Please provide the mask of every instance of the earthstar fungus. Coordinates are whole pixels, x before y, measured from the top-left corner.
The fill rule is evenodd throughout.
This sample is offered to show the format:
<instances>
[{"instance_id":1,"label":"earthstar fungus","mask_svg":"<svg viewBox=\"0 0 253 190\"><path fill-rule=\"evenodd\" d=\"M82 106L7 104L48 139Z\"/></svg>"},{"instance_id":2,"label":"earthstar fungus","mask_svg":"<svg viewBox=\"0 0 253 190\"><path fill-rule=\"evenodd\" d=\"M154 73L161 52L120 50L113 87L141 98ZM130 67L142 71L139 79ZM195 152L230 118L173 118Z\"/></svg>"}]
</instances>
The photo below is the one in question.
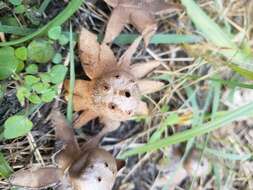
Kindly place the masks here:
<instances>
[{"instance_id":1,"label":"earthstar fungus","mask_svg":"<svg viewBox=\"0 0 253 190\"><path fill-rule=\"evenodd\" d=\"M112 51L106 44L98 44L96 35L83 28L81 31L79 39L79 53L83 69L87 75L92 80L76 80L74 89L73 104L74 110L81 113L79 117L75 120L74 127L79 128L94 118L99 117L101 122L109 128L106 128L107 132L112 131L118 127L121 121L129 120L133 115L144 115L148 113L148 111L146 103L140 100L141 95L151 93L161 89L163 87L163 83L156 81L141 79L151 71L160 65L160 62L156 61L151 61L143 63L133 64L131 63L131 59L137 48L142 38L142 37L137 38L121 57L117 60ZM69 81L67 80L64 85L67 92L69 89Z\"/></svg>"},{"instance_id":2,"label":"earthstar fungus","mask_svg":"<svg viewBox=\"0 0 253 190\"><path fill-rule=\"evenodd\" d=\"M155 15L158 14L171 12L182 9L179 5L174 3L168 3L164 0L104 0L106 3L114 8L112 12L109 20L107 26L105 34L104 42L109 43L113 41L119 34L123 29L126 24L131 24L141 33L144 38L145 46L147 46L151 38L157 29L157 23L155 19Z\"/></svg>"},{"instance_id":3,"label":"earthstar fungus","mask_svg":"<svg viewBox=\"0 0 253 190\"><path fill-rule=\"evenodd\" d=\"M27 188L38 189L55 186L60 190L88 190L92 189L107 190L111 190L115 180L117 172L117 163L113 156L108 152L100 148L97 148L97 144L90 144L86 144L80 148L74 136L73 130L68 125L63 116L58 112L54 112L52 119L55 129L56 138L63 143L62 149L54 156L56 165L40 168L32 168L25 170L21 170L15 173L10 179L11 184L13 185Z\"/></svg>"}]
</instances>

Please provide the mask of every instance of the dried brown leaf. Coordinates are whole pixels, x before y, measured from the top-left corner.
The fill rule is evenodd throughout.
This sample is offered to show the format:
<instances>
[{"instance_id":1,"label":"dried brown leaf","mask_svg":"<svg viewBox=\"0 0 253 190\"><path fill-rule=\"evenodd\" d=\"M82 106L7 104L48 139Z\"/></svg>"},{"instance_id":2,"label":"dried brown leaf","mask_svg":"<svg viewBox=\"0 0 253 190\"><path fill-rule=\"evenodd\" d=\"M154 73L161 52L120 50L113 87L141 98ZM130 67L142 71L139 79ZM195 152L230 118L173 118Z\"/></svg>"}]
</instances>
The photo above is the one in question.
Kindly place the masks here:
<instances>
[{"instance_id":1,"label":"dried brown leaf","mask_svg":"<svg viewBox=\"0 0 253 190\"><path fill-rule=\"evenodd\" d=\"M112 42L119 34L123 29L125 25L129 22L129 13L125 10L127 9L123 8L119 7L120 8L115 9L112 11L112 15L122 15L120 16L111 16L107 24L107 28L106 29L104 38L103 43L107 44L108 43Z\"/></svg>"},{"instance_id":2,"label":"dried brown leaf","mask_svg":"<svg viewBox=\"0 0 253 190\"><path fill-rule=\"evenodd\" d=\"M157 29L157 24L152 14L147 14L147 12L146 11L140 10L139 11L133 10L133 12L131 15L131 22L135 28L140 32L144 39L145 47L147 47L149 42L151 38L155 33Z\"/></svg>"},{"instance_id":3,"label":"dried brown leaf","mask_svg":"<svg viewBox=\"0 0 253 190\"><path fill-rule=\"evenodd\" d=\"M152 36L155 32L157 28L157 26L154 15L160 13L169 12L181 9L181 7L177 4L172 3L168 3L163 0L120 0L116 1L109 0L105 0L108 4L114 7L114 9L109 20L106 31L104 42L107 43L112 42L118 35L123 28L123 26L129 23L135 26L140 33L141 33L144 38L145 44L147 46Z\"/></svg>"}]
</instances>

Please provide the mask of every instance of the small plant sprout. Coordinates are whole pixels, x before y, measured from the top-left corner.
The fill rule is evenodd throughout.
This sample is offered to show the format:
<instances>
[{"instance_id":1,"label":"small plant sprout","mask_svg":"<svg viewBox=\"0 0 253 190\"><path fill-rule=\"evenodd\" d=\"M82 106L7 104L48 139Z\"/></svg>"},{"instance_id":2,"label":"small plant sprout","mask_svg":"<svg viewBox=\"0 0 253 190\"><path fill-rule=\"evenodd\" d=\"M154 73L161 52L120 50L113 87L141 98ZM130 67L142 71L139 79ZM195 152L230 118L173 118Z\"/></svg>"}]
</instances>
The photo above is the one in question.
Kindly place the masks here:
<instances>
[{"instance_id":1,"label":"small plant sprout","mask_svg":"<svg viewBox=\"0 0 253 190\"><path fill-rule=\"evenodd\" d=\"M121 121L129 120L135 115L146 115L148 111L146 103L140 100L141 95L151 93L160 90L163 86L162 82L140 79L146 75L152 70L160 65L160 62L156 61L152 61L131 65L131 58L142 38L141 37L137 38L133 44L129 48L117 61L113 54L112 50L105 44L100 45L97 41L97 36L84 29L82 29L79 40L79 49L81 62L84 70L91 80L92 81L80 80L76 80L74 89L73 104L74 110L81 113L79 117L75 120L74 127L77 128L81 127L89 121L99 116L101 122L108 128L107 131L113 131L119 126ZM68 79L65 83L65 89L69 91L69 82ZM68 92L66 96L68 98Z\"/></svg>"},{"instance_id":2,"label":"small plant sprout","mask_svg":"<svg viewBox=\"0 0 253 190\"><path fill-rule=\"evenodd\" d=\"M75 137L72 128L69 127L63 115L57 111L52 112L52 119L55 130L56 139L60 141L63 145L61 150L57 152L54 157L55 165L41 168L33 168L16 172L10 179L12 185L21 187L38 189L55 186L57 189L80 190L96 189L103 190L110 190L114 183L116 177L118 166L116 161L110 153L101 148L97 148L97 144L86 144L80 148ZM99 142L99 138L94 141Z\"/></svg>"},{"instance_id":3,"label":"small plant sprout","mask_svg":"<svg viewBox=\"0 0 253 190\"><path fill-rule=\"evenodd\" d=\"M166 13L178 10L180 10L180 5L173 3L167 3L163 0L103 0L108 4L114 8L112 12L111 16L108 22L104 40L105 43L109 43L113 41L119 34L123 29L125 25L129 23L136 27L139 32L144 36L145 46L147 46L151 38L157 29L157 23L155 19L155 15L166 12ZM143 32L147 30L149 32Z\"/></svg>"}]
</instances>

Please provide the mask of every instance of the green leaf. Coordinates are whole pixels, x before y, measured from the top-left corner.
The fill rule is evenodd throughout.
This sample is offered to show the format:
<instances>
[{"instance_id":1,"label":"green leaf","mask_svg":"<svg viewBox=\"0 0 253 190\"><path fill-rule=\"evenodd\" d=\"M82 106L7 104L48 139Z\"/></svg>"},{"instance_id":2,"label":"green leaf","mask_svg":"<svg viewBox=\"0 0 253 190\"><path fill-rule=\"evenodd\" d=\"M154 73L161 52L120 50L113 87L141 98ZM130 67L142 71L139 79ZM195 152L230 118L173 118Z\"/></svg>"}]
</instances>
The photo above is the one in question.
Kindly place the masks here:
<instances>
[{"instance_id":1,"label":"green leaf","mask_svg":"<svg viewBox=\"0 0 253 190\"><path fill-rule=\"evenodd\" d=\"M28 97L28 98L31 103L36 104L40 104L42 102L40 97L36 94L33 94Z\"/></svg>"},{"instance_id":2,"label":"green leaf","mask_svg":"<svg viewBox=\"0 0 253 190\"><path fill-rule=\"evenodd\" d=\"M66 36L67 35L61 34L58 40L61 46L62 45L66 45L69 41L68 37Z\"/></svg>"},{"instance_id":3,"label":"green leaf","mask_svg":"<svg viewBox=\"0 0 253 190\"><path fill-rule=\"evenodd\" d=\"M19 47L21 48L17 48L15 51L15 56L19 59L23 61L27 60L27 48L25 47Z\"/></svg>"},{"instance_id":4,"label":"green leaf","mask_svg":"<svg viewBox=\"0 0 253 190\"><path fill-rule=\"evenodd\" d=\"M53 57L55 53L54 50L53 46L51 45L49 41L44 40L40 39L41 40L35 40L30 43L28 47L28 56L32 61L36 61L38 63L46 63L50 61Z\"/></svg>"},{"instance_id":5,"label":"green leaf","mask_svg":"<svg viewBox=\"0 0 253 190\"><path fill-rule=\"evenodd\" d=\"M51 79L50 80L51 82L55 84L59 84L62 83L66 75L67 71L68 70L66 66L62 65L55 65L55 67L54 65L49 73Z\"/></svg>"},{"instance_id":6,"label":"green leaf","mask_svg":"<svg viewBox=\"0 0 253 190\"><path fill-rule=\"evenodd\" d=\"M25 13L27 9L26 8L25 6L21 4L22 5L18 5L18 6L14 8L14 12L17 14L21 14Z\"/></svg>"},{"instance_id":7,"label":"green leaf","mask_svg":"<svg viewBox=\"0 0 253 190\"><path fill-rule=\"evenodd\" d=\"M18 6L16 5L21 5L22 1L23 0L9 0L9 2L13 5Z\"/></svg>"},{"instance_id":8,"label":"green leaf","mask_svg":"<svg viewBox=\"0 0 253 190\"><path fill-rule=\"evenodd\" d=\"M4 156L0 151L0 176L6 178L7 178L11 175L13 171L9 164L4 157Z\"/></svg>"},{"instance_id":9,"label":"green leaf","mask_svg":"<svg viewBox=\"0 0 253 190\"><path fill-rule=\"evenodd\" d=\"M42 81L42 82L47 83L49 83L51 81L51 77L50 74L46 73L40 73L40 75L39 75Z\"/></svg>"},{"instance_id":10,"label":"green leaf","mask_svg":"<svg viewBox=\"0 0 253 190\"><path fill-rule=\"evenodd\" d=\"M36 77L32 75L29 75L25 76L25 85L30 86L40 81L40 78Z\"/></svg>"},{"instance_id":11,"label":"green leaf","mask_svg":"<svg viewBox=\"0 0 253 190\"><path fill-rule=\"evenodd\" d=\"M26 69L25 68L27 74L37 74L38 72L38 66L35 64L31 64L27 66Z\"/></svg>"},{"instance_id":12,"label":"green leaf","mask_svg":"<svg viewBox=\"0 0 253 190\"><path fill-rule=\"evenodd\" d=\"M6 90L3 85L0 85L0 103L3 98L5 93L5 91Z\"/></svg>"},{"instance_id":13,"label":"green leaf","mask_svg":"<svg viewBox=\"0 0 253 190\"><path fill-rule=\"evenodd\" d=\"M0 46L5 46L16 45L25 42L34 38L37 36L39 36L45 34L51 27L58 26L62 24L72 16L79 8L85 1L86 0L71 0L68 4L66 8L62 11L54 18L48 23L44 26L36 31L26 36L16 40L5 42L0 42Z\"/></svg>"},{"instance_id":14,"label":"green leaf","mask_svg":"<svg viewBox=\"0 0 253 190\"><path fill-rule=\"evenodd\" d=\"M24 68L24 66L25 66L23 61L19 60L19 63L16 69L16 73L20 73Z\"/></svg>"},{"instance_id":15,"label":"green leaf","mask_svg":"<svg viewBox=\"0 0 253 190\"><path fill-rule=\"evenodd\" d=\"M56 53L54 57L53 58L52 62L56 64L58 64L62 62L62 55L60 53Z\"/></svg>"},{"instance_id":16,"label":"green leaf","mask_svg":"<svg viewBox=\"0 0 253 190\"><path fill-rule=\"evenodd\" d=\"M62 30L60 26L56 26L51 28L50 28L48 32L48 37L53 40L58 40L60 38Z\"/></svg>"},{"instance_id":17,"label":"green leaf","mask_svg":"<svg viewBox=\"0 0 253 190\"><path fill-rule=\"evenodd\" d=\"M0 48L0 80L2 80L8 78L11 74L15 73L16 70L18 66L19 62L19 61L15 56L14 49L11 47L2 47L4 48Z\"/></svg>"},{"instance_id":18,"label":"green leaf","mask_svg":"<svg viewBox=\"0 0 253 190\"><path fill-rule=\"evenodd\" d=\"M48 91L49 89L49 87L50 85L46 83L42 83L41 82L34 84L32 87L32 88L36 93L41 94L42 94Z\"/></svg>"},{"instance_id":19,"label":"green leaf","mask_svg":"<svg viewBox=\"0 0 253 190\"><path fill-rule=\"evenodd\" d=\"M23 116L20 116L17 115L10 117L5 121L4 126L4 138L9 139L11 139L23 136L30 132L33 126L33 124L27 117Z\"/></svg>"},{"instance_id":20,"label":"green leaf","mask_svg":"<svg viewBox=\"0 0 253 190\"><path fill-rule=\"evenodd\" d=\"M55 97L56 95L56 91L52 89L49 90L42 94L41 99L43 102L48 103L52 101Z\"/></svg>"},{"instance_id":21,"label":"green leaf","mask_svg":"<svg viewBox=\"0 0 253 190\"><path fill-rule=\"evenodd\" d=\"M18 87L17 90L17 94L16 95L21 105L23 106L25 102L25 97L29 97L30 95L30 90L28 88L24 87Z\"/></svg>"}]
</instances>

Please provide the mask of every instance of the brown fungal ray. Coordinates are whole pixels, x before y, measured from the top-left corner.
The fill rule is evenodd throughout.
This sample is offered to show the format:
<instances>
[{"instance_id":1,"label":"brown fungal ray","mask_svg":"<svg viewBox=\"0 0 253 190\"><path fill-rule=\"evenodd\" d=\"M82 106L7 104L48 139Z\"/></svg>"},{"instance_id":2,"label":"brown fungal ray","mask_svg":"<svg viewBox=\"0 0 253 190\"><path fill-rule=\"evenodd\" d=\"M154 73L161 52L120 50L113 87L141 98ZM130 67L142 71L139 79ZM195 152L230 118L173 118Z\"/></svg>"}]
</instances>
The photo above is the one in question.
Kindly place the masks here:
<instances>
[{"instance_id":1,"label":"brown fungal ray","mask_svg":"<svg viewBox=\"0 0 253 190\"><path fill-rule=\"evenodd\" d=\"M10 179L10 183L14 186L17 186L29 188L44 188L48 187L53 186L60 182L61 175L61 170L58 169L54 167L48 167L44 168L33 168L26 170L21 170L13 174Z\"/></svg>"},{"instance_id":2,"label":"brown fungal ray","mask_svg":"<svg viewBox=\"0 0 253 190\"><path fill-rule=\"evenodd\" d=\"M94 82L82 80L75 80L75 84L73 96L73 107L75 111L80 112L80 113L79 117L75 119L74 124L75 128L79 128L82 127L83 123L86 123L95 118L98 117L97 111L89 108L93 107L92 98L93 95L92 94L94 83L93 85ZM65 98L68 99L69 89L69 80L65 80L64 85L65 90L67 91L65 95Z\"/></svg>"},{"instance_id":3,"label":"brown fungal ray","mask_svg":"<svg viewBox=\"0 0 253 190\"><path fill-rule=\"evenodd\" d=\"M102 149L92 149L86 150L86 151L85 155L78 160L70 167L69 172L72 184L75 189L84 189L82 190L92 189L107 190L111 189L114 183L116 177L117 169L117 164L115 160L111 154L106 151Z\"/></svg>"},{"instance_id":4,"label":"brown fungal ray","mask_svg":"<svg viewBox=\"0 0 253 190\"><path fill-rule=\"evenodd\" d=\"M125 24L131 24L136 27L139 32L144 36L145 46L147 46L150 40L150 39L157 29L157 24L154 15L166 12L171 12L176 10L180 10L182 8L178 4L165 2L165 0L103 0L108 4L114 8L112 12L109 20L107 25L106 32L104 40L105 43L109 43L113 41L119 34L123 29ZM148 30L148 33L143 31Z\"/></svg>"},{"instance_id":5,"label":"brown fungal ray","mask_svg":"<svg viewBox=\"0 0 253 190\"><path fill-rule=\"evenodd\" d=\"M100 45L97 41L97 36L94 34L83 28L79 36L79 54L80 58L83 68L88 76L90 77L90 79L96 78L102 74L102 73L106 72L112 68L115 68L116 64L116 59L112 51L109 47L104 44Z\"/></svg>"},{"instance_id":6,"label":"brown fungal ray","mask_svg":"<svg viewBox=\"0 0 253 190\"><path fill-rule=\"evenodd\" d=\"M131 63L131 58L132 60L133 55L136 51L141 41L142 37L141 36L137 38L136 38L129 48L126 51L120 58L118 62L118 66L119 64L121 68L125 68L125 69L129 67Z\"/></svg>"},{"instance_id":7,"label":"brown fungal ray","mask_svg":"<svg viewBox=\"0 0 253 190\"><path fill-rule=\"evenodd\" d=\"M105 44L100 45L97 41L95 35L83 28L79 38L79 52L81 52L80 58L85 72L90 76L91 81L80 80L76 80L73 100L74 110L81 113L79 117L75 120L74 127L79 128L94 118L99 117L105 126L108 127L107 132L114 130L119 126L121 121L125 121L130 119L137 114L148 114L146 103L141 101L140 98L142 94L152 93L158 90L163 86L162 82L145 80L143 81L139 79L145 76L151 71L160 65L160 62L156 61L151 61L135 64L130 63L132 58L137 49L142 37L138 37L134 42L118 60L116 64L116 59L109 47ZM68 80L63 84L67 92L66 96L68 95L69 81ZM96 53L92 52L92 48L87 48L89 43L93 44ZM101 56L102 52L111 52L109 53L105 53ZM100 59L96 59L98 55ZM88 59L89 57L94 59Z\"/></svg>"},{"instance_id":8,"label":"brown fungal ray","mask_svg":"<svg viewBox=\"0 0 253 190\"><path fill-rule=\"evenodd\" d=\"M58 164L58 167L63 169L64 171L73 161L73 160L77 158L80 154L80 149L74 134L73 130L69 125L62 114L58 111L52 111L51 115L51 119L55 129L56 140L60 141L64 144L62 148L55 156L56 163Z\"/></svg>"},{"instance_id":9,"label":"brown fungal ray","mask_svg":"<svg viewBox=\"0 0 253 190\"><path fill-rule=\"evenodd\" d=\"M141 78L145 76L150 72L156 68L161 64L159 61L150 61L146 62L137 64L133 64L131 67L131 71L130 71L134 76L136 78Z\"/></svg>"},{"instance_id":10,"label":"brown fungal ray","mask_svg":"<svg viewBox=\"0 0 253 190\"><path fill-rule=\"evenodd\" d=\"M146 80L140 80L137 82L139 89L140 87L141 94L143 95L155 92L160 90L164 85L164 83L156 81Z\"/></svg>"}]
</instances>

